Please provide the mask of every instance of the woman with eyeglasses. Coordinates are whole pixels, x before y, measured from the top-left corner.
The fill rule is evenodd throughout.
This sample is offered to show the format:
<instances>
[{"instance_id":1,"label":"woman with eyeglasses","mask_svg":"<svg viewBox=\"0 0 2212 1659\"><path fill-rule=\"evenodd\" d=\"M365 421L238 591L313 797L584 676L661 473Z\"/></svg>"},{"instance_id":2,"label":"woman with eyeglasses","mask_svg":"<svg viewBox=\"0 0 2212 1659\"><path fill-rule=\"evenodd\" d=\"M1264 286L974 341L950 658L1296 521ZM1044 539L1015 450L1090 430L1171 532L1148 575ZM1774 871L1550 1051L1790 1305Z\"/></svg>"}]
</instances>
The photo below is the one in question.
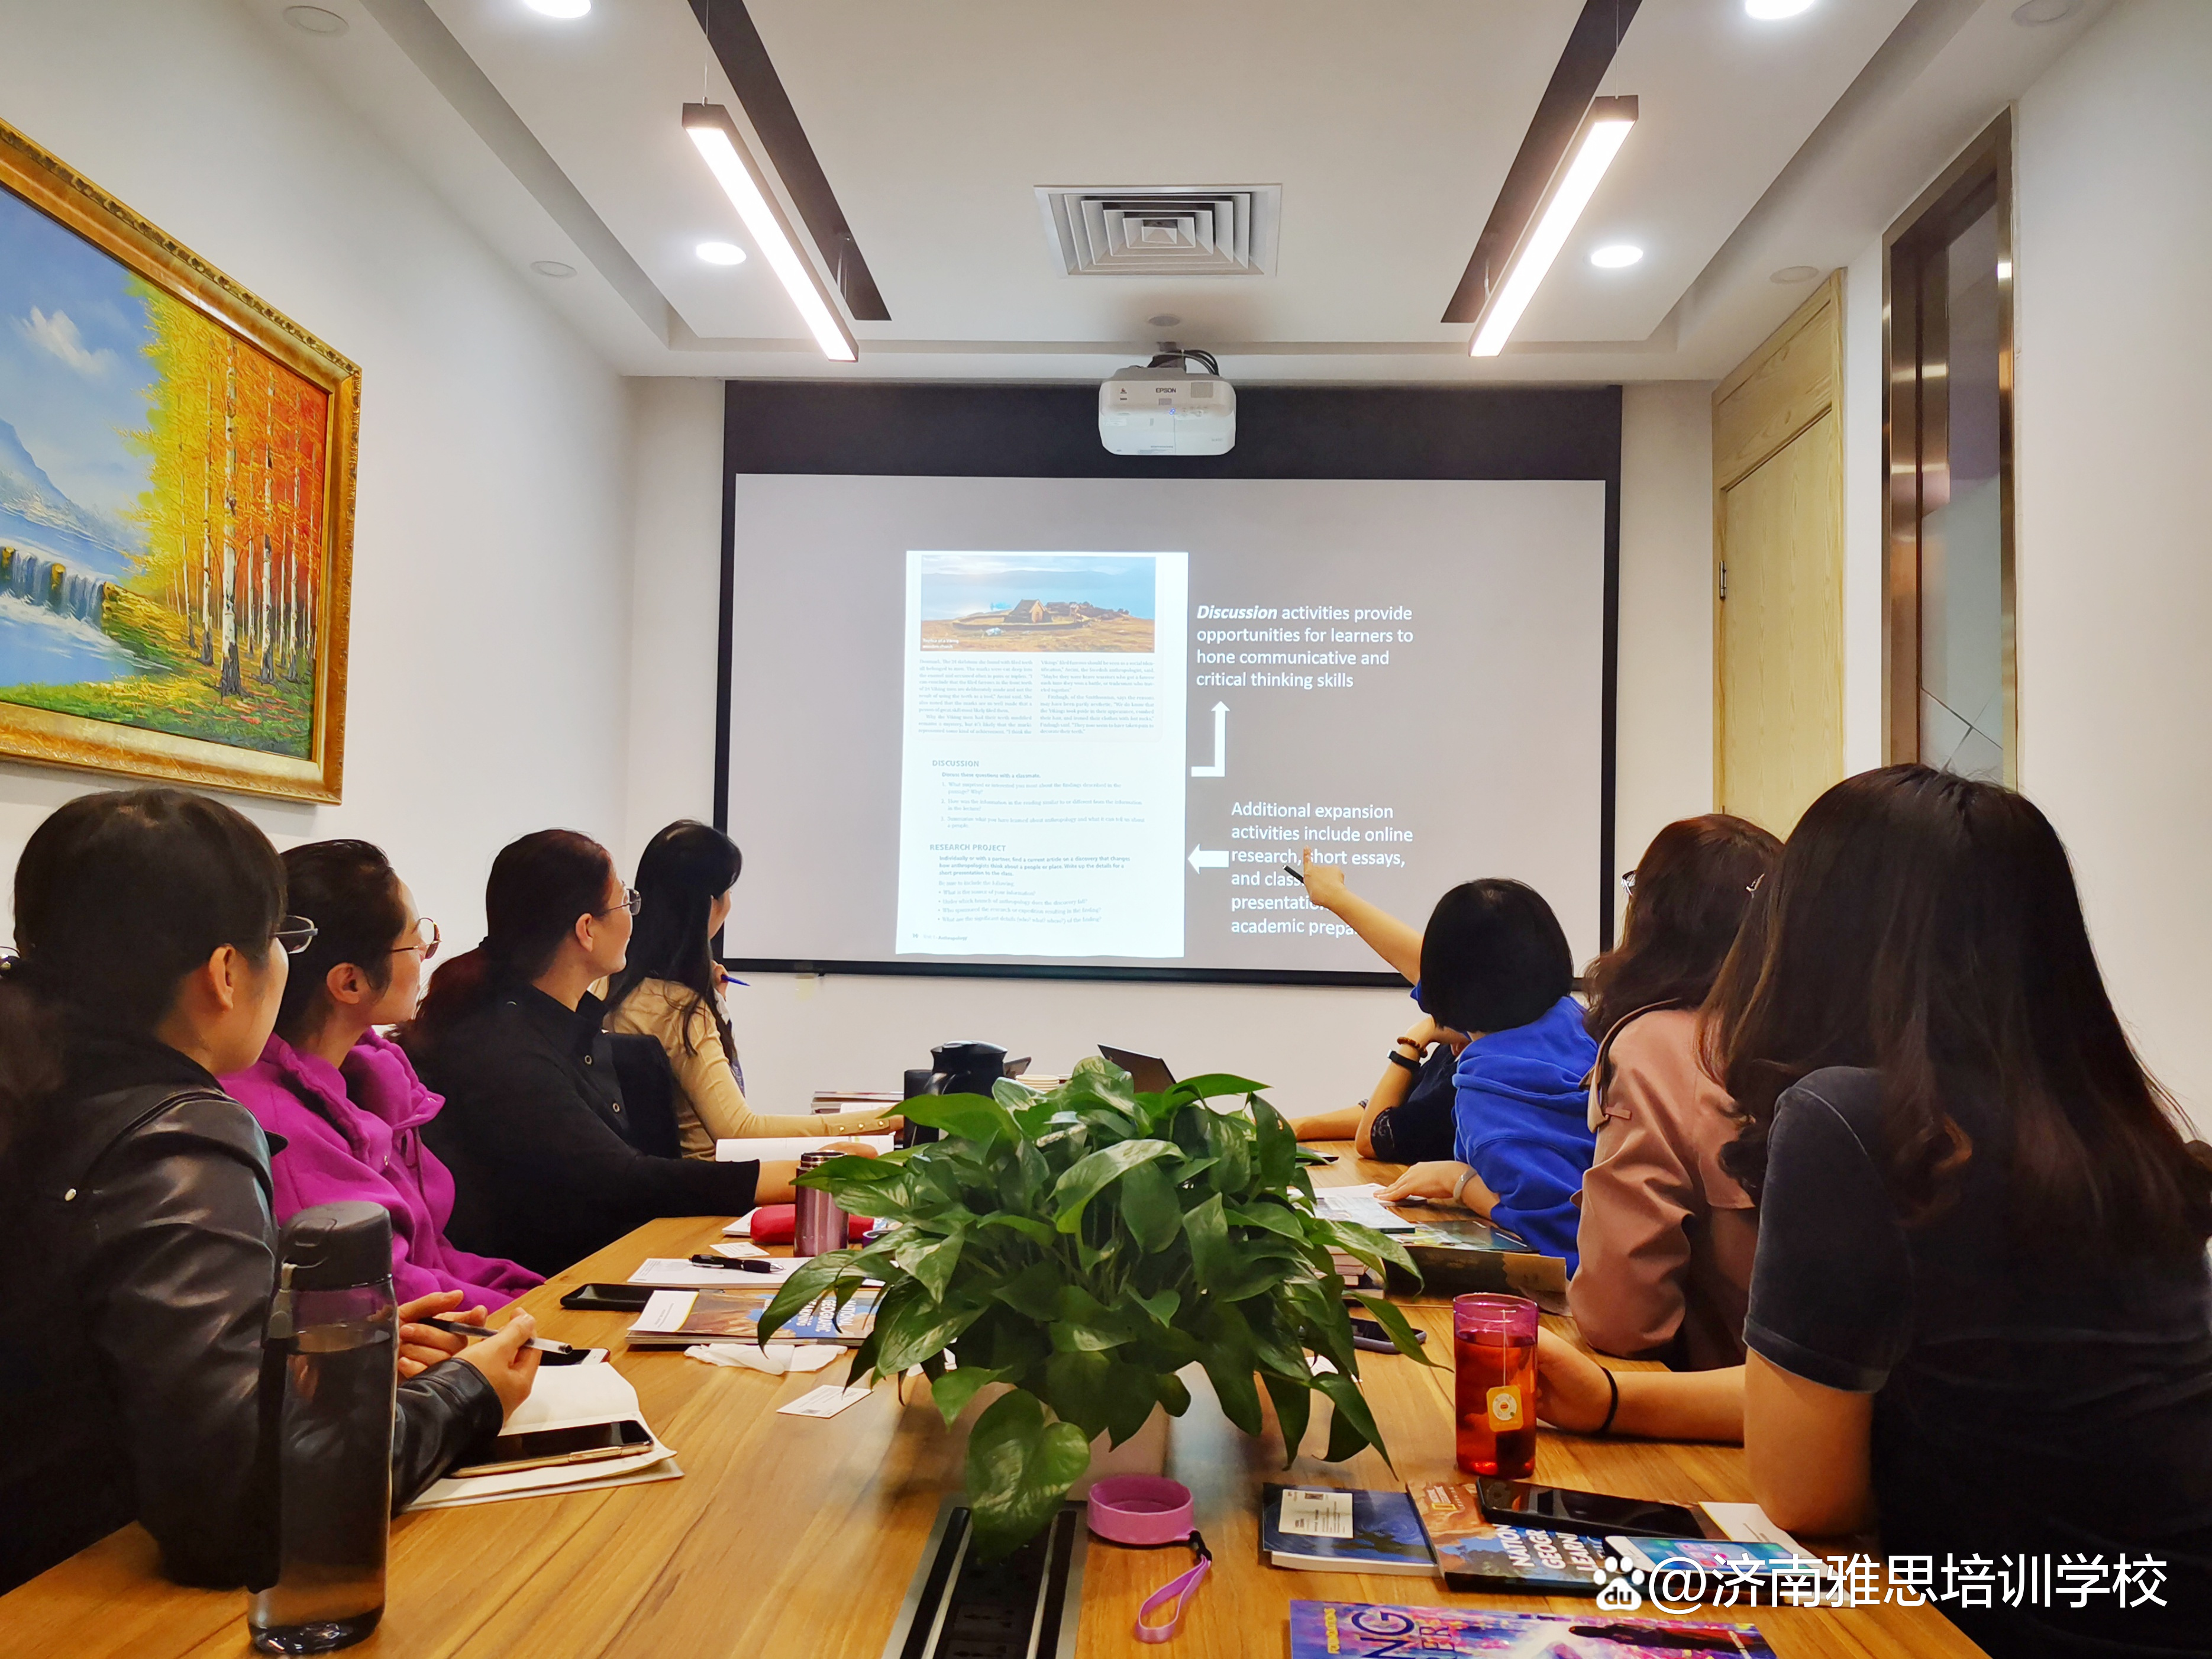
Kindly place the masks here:
<instances>
[{"instance_id":1,"label":"woman with eyeglasses","mask_svg":"<svg viewBox=\"0 0 2212 1659\"><path fill-rule=\"evenodd\" d=\"M256 1479L263 1343L277 1270L267 1139L252 1116L216 1081L252 1064L270 1034L288 979L288 949L305 946L313 928L285 915L285 874L265 836L234 809L178 789L157 788L82 796L52 812L29 836L14 874L15 954L0 979L0 1579L4 1591L136 1519L154 1536L168 1574L188 1583L233 1587L258 1570L273 1540ZM491 1338L399 1383L392 1498L402 1506L456 1462L486 1448L532 1387L534 1322L522 1314Z\"/></svg>"},{"instance_id":2,"label":"woman with eyeglasses","mask_svg":"<svg viewBox=\"0 0 2212 1659\"><path fill-rule=\"evenodd\" d=\"M1702 1067L1700 1009L1755 898L1782 854L1774 836L1742 818L1716 814L1674 822L1661 830L1623 884L1630 896L1620 943L1586 969L1586 1030L1601 1043L1589 1090L1589 1121L1596 1136L1593 1161L1583 1181L1577 1232L1579 1260L1568 1297L1581 1336L1601 1352L1663 1360L1682 1370L1739 1365L1744 1358L1743 1322L1758 1235L1757 1211L1739 1182L1720 1163L1737 1129L1729 1095Z\"/></svg>"},{"instance_id":3,"label":"woman with eyeglasses","mask_svg":"<svg viewBox=\"0 0 2212 1659\"><path fill-rule=\"evenodd\" d=\"M493 864L485 894L489 932L479 946L441 968L403 1040L426 1083L446 1098L446 1108L425 1127L429 1146L452 1170L457 1189L449 1235L462 1248L520 1262L538 1273L555 1273L657 1217L744 1214L757 1203L789 1200L794 1161L708 1163L658 1154L645 1142L616 1068L614 1038L602 1030L604 1006L590 988L623 969L639 896L621 883L607 850L581 833L552 829L524 836L502 849Z\"/></svg>"},{"instance_id":4,"label":"woman with eyeglasses","mask_svg":"<svg viewBox=\"0 0 2212 1659\"><path fill-rule=\"evenodd\" d=\"M279 1223L310 1206L352 1199L380 1204L392 1214L394 1284L400 1298L437 1297L434 1310L498 1308L543 1279L518 1263L459 1250L444 1236L454 1204L454 1180L422 1137L444 1102L423 1085L403 1050L378 1028L402 1024L413 1017L440 938L435 922L416 913L412 895L380 849L366 842L337 839L296 847L282 854L291 909L316 927L312 940L293 960L274 1030L254 1066L223 1079L226 1088L283 1146L272 1160L275 1214ZM403 1371L424 1357L410 1343L402 1352Z\"/></svg>"}]
</instances>

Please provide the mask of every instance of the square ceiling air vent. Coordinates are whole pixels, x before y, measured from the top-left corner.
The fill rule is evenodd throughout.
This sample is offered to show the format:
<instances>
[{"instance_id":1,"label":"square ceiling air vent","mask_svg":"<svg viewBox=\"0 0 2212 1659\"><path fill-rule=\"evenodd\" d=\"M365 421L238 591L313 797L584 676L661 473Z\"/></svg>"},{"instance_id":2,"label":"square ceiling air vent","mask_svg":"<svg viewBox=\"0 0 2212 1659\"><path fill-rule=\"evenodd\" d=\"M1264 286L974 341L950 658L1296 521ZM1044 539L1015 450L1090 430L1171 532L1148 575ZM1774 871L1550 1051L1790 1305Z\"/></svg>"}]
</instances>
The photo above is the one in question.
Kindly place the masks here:
<instances>
[{"instance_id":1,"label":"square ceiling air vent","mask_svg":"<svg viewBox=\"0 0 2212 1659\"><path fill-rule=\"evenodd\" d=\"M1039 188L1036 191L1054 255L1067 275L1244 276L1273 274L1275 261L1280 190L1278 185L1219 187Z\"/></svg>"}]
</instances>

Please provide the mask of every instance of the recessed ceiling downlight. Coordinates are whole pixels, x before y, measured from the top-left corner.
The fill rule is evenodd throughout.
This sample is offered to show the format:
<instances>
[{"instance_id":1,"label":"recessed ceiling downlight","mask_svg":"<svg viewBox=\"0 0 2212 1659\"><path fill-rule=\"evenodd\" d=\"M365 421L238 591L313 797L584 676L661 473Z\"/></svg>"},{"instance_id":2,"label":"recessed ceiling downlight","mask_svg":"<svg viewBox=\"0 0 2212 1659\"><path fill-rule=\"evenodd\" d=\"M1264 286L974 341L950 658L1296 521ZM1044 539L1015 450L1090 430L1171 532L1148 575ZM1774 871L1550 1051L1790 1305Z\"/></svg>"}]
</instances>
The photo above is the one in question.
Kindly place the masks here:
<instances>
[{"instance_id":1,"label":"recessed ceiling downlight","mask_svg":"<svg viewBox=\"0 0 2212 1659\"><path fill-rule=\"evenodd\" d=\"M299 4L287 7L283 15L287 22L301 31L322 36L337 36L347 32L349 24L344 17L325 9L311 5Z\"/></svg>"},{"instance_id":2,"label":"recessed ceiling downlight","mask_svg":"<svg viewBox=\"0 0 2212 1659\"><path fill-rule=\"evenodd\" d=\"M1797 264L1780 268L1771 274L1770 281L1778 284L1793 284L1811 281L1821 274L1817 267L1808 264Z\"/></svg>"},{"instance_id":3,"label":"recessed ceiling downlight","mask_svg":"<svg viewBox=\"0 0 2212 1659\"><path fill-rule=\"evenodd\" d=\"M571 20L585 16L591 10L591 0L524 0L530 9L544 15L562 20Z\"/></svg>"},{"instance_id":4,"label":"recessed ceiling downlight","mask_svg":"<svg viewBox=\"0 0 2212 1659\"><path fill-rule=\"evenodd\" d=\"M1623 269L1637 264L1644 256L1644 251L1639 246L1626 244L1612 244L1595 249L1589 256L1590 264L1601 269L1611 270Z\"/></svg>"},{"instance_id":5,"label":"recessed ceiling downlight","mask_svg":"<svg viewBox=\"0 0 2212 1659\"><path fill-rule=\"evenodd\" d=\"M2061 21L2078 9L2078 0L2026 0L2025 3L2018 5L2011 14L2014 22L2025 27L2038 27Z\"/></svg>"},{"instance_id":6,"label":"recessed ceiling downlight","mask_svg":"<svg viewBox=\"0 0 2212 1659\"><path fill-rule=\"evenodd\" d=\"M1745 11L1748 16L1759 21L1776 21L1796 15L1810 9L1815 0L1745 0Z\"/></svg>"},{"instance_id":7,"label":"recessed ceiling downlight","mask_svg":"<svg viewBox=\"0 0 2212 1659\"><path fill-rule=\"evenodd\" d=\"M558 280L571 278L576 274L575 267L561 261L547 259L532 262L531 268L534 272L546 277Z\"/></svg>"},{"instance_id":8,"label":"recessed ceiling downlight","mask_svg":"<svg viewBox=\"0 0 2212 1659\"><path fill-rule=\"evenodd\" d=\"M732 243L716 240L698 243L696 251L697 257L704 262L719 266L734 266L744 263L747 256L744 249Z\"/></svg>"}]
</instances>

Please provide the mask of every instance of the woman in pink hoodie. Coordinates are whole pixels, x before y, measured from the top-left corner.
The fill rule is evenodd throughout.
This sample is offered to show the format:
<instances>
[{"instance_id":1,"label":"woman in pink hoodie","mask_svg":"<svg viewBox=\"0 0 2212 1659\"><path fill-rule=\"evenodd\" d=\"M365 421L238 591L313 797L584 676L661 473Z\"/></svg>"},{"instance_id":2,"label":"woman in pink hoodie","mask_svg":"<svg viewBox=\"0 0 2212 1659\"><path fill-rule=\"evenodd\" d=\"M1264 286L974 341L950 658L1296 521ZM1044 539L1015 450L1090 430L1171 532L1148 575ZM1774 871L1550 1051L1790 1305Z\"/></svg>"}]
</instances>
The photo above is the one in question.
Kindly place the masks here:
<instances>
[{"instance_id":1,"label":"woman in pink hoodie","mask_svg":"<svg viewBox=\"0 0 2212 1659\"><path fill-rule=\"evenodd\" d=\"M392 1213L395 1291L400 1300L456 1291L459 1302L496 1309L543 1280L514 1261L471 1255L451 1246L443 1232L454 1203L453 1177L422 1141L420 1128L441 1111L444 1099L424 1086L402 1049L375 1028L408 1020L421 998L424 965L438 947L436 924L417 915L411 896L380 849L364 842L341 840L305 844L283 854L292 910L318 925L315 939L294 960L276 1027L256 1066L222 1080L270 1136L276 1218L280 1224L301 1208L344 1199L380 1202Z\"/></svg>"}]
</instances>

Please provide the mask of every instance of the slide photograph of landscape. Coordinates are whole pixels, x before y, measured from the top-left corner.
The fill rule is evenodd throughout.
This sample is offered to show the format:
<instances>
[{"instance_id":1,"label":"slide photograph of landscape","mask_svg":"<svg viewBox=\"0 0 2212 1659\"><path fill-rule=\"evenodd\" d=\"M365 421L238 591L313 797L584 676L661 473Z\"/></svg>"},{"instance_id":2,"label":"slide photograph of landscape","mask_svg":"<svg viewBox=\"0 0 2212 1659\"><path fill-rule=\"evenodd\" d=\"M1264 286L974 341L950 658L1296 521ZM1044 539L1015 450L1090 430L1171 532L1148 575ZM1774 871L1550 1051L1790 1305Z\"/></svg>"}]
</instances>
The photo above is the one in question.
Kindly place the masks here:
<instances>
[{"instance_id":1,"label":"slide photograph of landscape","mask_svg":"<svg viewBox=\"0 0 2212 1659\"><path fill-rule=\"evenodd\" d=\"M920 648L925 652L990 652L1151 653L1154 648L1155 556L1150 555L945 552L921 555Z\"/></svg>"}]
</instances>

